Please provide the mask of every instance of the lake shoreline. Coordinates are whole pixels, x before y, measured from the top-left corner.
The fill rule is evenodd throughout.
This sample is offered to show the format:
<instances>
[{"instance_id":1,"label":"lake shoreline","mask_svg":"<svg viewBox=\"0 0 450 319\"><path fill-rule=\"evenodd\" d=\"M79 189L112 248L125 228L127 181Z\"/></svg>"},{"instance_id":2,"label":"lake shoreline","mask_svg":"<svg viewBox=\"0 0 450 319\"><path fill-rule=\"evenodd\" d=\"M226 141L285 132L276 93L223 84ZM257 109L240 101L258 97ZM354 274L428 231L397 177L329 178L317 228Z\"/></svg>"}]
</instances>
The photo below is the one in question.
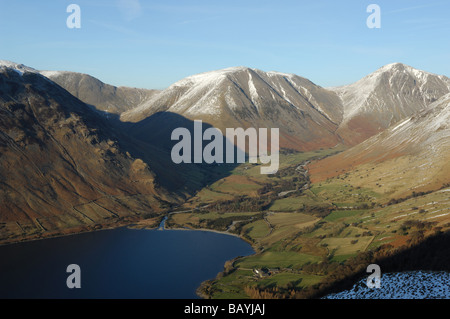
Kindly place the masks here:
<instances>
[{"instance_id":1,"label":"lake shoreline","mask_svg":"<svg viewBox=\"0 0 450 319\"><path fill-rule=\"evenodd\" d=\"M129 226L136 222L130 222L132 223L127 223L119 225L109 226L103 226L102 228L94 229L84 229L78 231L74 230L79 228L66 229L67 233L53 233L41 234L41 236L35 236L31 235L14 241L4 241L0 242L0 247L4 246L8 246L18 244L32 242L49 239L66 237L79 235L80 234L91 233L106 230L112 230L120 228Z\"/></svg>"}]
</instances>

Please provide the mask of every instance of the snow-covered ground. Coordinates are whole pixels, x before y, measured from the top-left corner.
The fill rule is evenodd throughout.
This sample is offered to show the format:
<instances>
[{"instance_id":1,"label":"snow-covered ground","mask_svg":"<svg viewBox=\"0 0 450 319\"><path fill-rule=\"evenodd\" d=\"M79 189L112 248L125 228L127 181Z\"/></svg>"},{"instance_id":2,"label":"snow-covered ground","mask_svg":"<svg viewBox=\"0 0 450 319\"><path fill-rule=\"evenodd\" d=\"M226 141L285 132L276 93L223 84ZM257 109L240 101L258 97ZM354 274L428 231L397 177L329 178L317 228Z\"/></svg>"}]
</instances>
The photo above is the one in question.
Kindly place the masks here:
<instances>
[{"instance_id":1,"label":"snow-covered ground","mask_svg":"<svg viewBox=\"0 0 450 319\"><path fill-rule=\"evenodd\" d=\"M367 283L367 278L362 279L354 285L352 289L329 295L322 299L450 299L450 273L446 272L414 271L409 272L389 273L381 275L381 288L368 288Z\"/></svg>"}]
</instances>

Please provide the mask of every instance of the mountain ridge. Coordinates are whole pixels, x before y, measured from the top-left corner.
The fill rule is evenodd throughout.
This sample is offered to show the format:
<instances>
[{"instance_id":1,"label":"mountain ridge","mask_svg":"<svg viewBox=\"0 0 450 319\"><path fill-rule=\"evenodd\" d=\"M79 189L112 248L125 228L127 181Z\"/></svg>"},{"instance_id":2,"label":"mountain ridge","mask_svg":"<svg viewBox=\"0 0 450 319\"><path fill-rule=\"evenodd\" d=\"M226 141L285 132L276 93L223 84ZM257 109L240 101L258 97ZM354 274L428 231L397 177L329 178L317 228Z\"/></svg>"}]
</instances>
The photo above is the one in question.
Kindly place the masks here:
<instances>
[{"instance_id":1,"label":"mountain ridge","mask_svg":"<svg viewBox=\"0 0 450 319\"><path fill-rule=\"evenodd\" d=\"M75 96L103 111L109 111L120 116L121 121L130 122L140 121L158 112L174 112L192 120L198 119L211 124L215 127L223 130L228 127L277 127L281 128L280 141L281 147L304 151L344 144L348 146L354 146L419 111L442 96L450 92L450 79L445 76L423 71L401 63L395 62L383 66L352 84L329 88L324 88L296 74L273 71L265 72L258 69L243 66L233 67L191 75L174 83L162 91L110 86L86 74L63 71L33 71L41 74L56 82ZM18 70L27 66L15 64ZM2 61L10 65L15 63L7 61Z\"/></svg>"},{"instance_id":2,"label":"mountain ridge","mask_svg":"<svg viewBox=\"0 0 450 319\"><path fill-rule=\"evenodd\" d=\"M128 87L124 86L115 86L107 84L90 75L82 73L66 71L39 71L39 73L50 79L64 88L76 97L86 103L94 106L98 109L109 113L118 114L137 107L159 92L158 90L154 90Z\"/></svg>"},{"instance_id":3,"label":"mountain ridge","mask_svg":"<svg viewBox=\"0 0 450 319\"><path fill-rule=\"evenodd\" d=\"M419 70L398 62L383 66L370 74L352 84L330 88L323 88L298 75L272 71L266 72L257 69L240 66L196 74L178 81L155 95L143 105L120 114L123 121L136 121L155 113L167 111L177 113L190 118L201 118L222 129L227 124L237 126L248 126L289 127L290 131L281 135L287 141L291 139L292 143L282 142L282 145L289 148L294 144L315 147L328 147L332 144L343 143L349 146L355 145L387 128L397 122L423 109L428 105L442 96L450 92L450 79L445 76ZM306 130L292 128L296 126L290 122L288 118L296 118ZM266 121L271 113L276 113L279 117ZM327 137L332 143L324 143ZM314 129L318 134L314 137Z\"/></svg>"}]
</instances>

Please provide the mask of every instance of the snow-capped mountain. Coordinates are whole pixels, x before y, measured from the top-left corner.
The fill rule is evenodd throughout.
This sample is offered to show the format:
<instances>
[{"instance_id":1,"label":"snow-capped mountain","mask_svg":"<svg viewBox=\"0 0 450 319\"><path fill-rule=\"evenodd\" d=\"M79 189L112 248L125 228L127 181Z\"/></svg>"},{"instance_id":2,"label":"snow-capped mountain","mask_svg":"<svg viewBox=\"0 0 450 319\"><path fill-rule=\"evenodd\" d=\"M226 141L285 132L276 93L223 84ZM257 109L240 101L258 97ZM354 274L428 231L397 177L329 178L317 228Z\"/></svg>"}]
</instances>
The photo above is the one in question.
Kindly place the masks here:
<instances>
[{"instance_id":1,"label":"snow-capped mountain","mask_svg":"<svg viewBox=\"0 0 450 319\"><path fill-rule=\"evenodd\" d=\"M333 92L326 90L306 79L296 75L262 71L244 67L235 67L191 76L177 82L153 97L148 102L121 115L121 120L137 122L158 112L173 112L191 119L201 119L221 129L228 127L280 127L281 146L300 149L311 149L327 146L331 147L339 143L339 138L333 133L342 119L342 107L340 99Z\"/></svg>"},{"instance_id":2,"label":"snow-capped mountain","mask_svg":"<svg viewBox=\"0 0 450 319\"><path fill-rule=\"evenodd\" d=\"M221 107L226 107L232 112L240 113L240 109L247 109L252 116L257 116L263 107L267 107L266 103L272 101L293 106L298 109L309 110L305 106L305 101L317 105L317 110L329 119L335 122L339 122L341 115L339 107L333 108L329 105L337 101L331 94L306 79L293 74L285 74L277 72L264 72L260 70L243 67L233 67L226 69L199 74L188 77L175 83L142 106L124 114L124 118L138 118L150 114L156 110L164 109L193 116L208 115L212 116L222 114Z\"/></svg>"},{"instance_id":3,"label":"snow-capped mountain","mask_svg":"<svg viewBox=\"0 0 450 319\"><path fill-rule=\"evenodd\" d=\"M393 63L380 68L371 74L350 85L325 89L300 76L276 72L264 72L260 70L243 67L236 67L193 75L177 82L154 96L140 106L123 113L121 119L127 121L139 121L158 112L173 112L191 119L201 119L219 128L240 126L267 127L279 127L282 131L282 146L299 149L303 149L333 146L340 142L350 145L355 145L380 132L397 122L404 119L421 110L444 95L450 92L450 78L422 71L400 63Z\"/></svg>"},{"instance_id":4,"label":"snow-capped mountain","mask_svg":"<svg viewBox=\"0 0 450 319\"><path fill-rule=\"evenodd\" d=\"M421 71L400 63L394 63L382 67L369 75L350 85L330 89L338 94L342 101L343 107L343 120L337 132L347 142L354 145L423 109L444 95L450 92L450 79L444 76Z\"/></svg>"},{"instance_id":5,"label":"snow-capped mountain","mask_svg":"<svg viewBox=\"0 0 450 319\"><path fill-rule=\"evenodd\" d=\"M298 75L275 72L267 72L245 67L235 67L193 75L179 81L162 91L110 86L87 74L57 71L38 71L16 63L3 61L4 66L13 66L17 72L29 71L42 74L57 83L79 99L101 110L120 115L122 121L139 122L159 112L175 113L190 120L199 119L223 130L228 127L280 127L280 143L281 147L305 150L334 146L339 143L355 145L420 111L450 91L450 79L442 75L436 75L399 63L395 63L384 66L356 82L342 87L323 88Z\"/></svg>"}]
</instances>

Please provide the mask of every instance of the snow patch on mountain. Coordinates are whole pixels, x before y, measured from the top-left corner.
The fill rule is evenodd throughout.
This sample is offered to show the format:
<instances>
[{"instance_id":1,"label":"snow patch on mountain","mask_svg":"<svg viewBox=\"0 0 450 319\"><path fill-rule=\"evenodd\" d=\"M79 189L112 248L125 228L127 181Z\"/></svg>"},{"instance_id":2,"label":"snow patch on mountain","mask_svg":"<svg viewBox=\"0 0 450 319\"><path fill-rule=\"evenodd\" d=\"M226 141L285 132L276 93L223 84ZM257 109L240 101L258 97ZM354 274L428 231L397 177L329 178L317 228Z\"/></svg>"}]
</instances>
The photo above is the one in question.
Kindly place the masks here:
<instances>
[{"instance_id":1,"label":"snow patch on mountain","mask_svg":"<svg viewBox=\"0 0 450 319\"><path fill-rule=\"evenodd\" d=\"M75 72L61 71L55 71L46 70L42 71L39 71L39 73L48 78L56 77L67 74L73 73Z\"/></svg>"},{"instance_id":2,"label":"snow patch on mountain","mask_svg":"<svg viewBox=\"0 0 450 319\"><path fill-rule=\"evenodd\" d=\"M258 108L258 101L259 97L257 89L253 80L253 78L251 72L248 72L249 78L248 83L250 95L252 101Z\"/></svg>"},{"instance_id":3,"label":"snow patch on mountain","mask_svg":"<svg viewBox=\"0 0 450 319\"><path fill-rule=\"evenodd\" d=\"M401 121L401 123L397 125L393 128L392 127L392 131L396 131L399 128L403 126L408 123L411 119L412 118L409 118L403 121Z\"/></svg>"},{"instance_id":4,"label":"snow patch on mountain","mask_svg":"<svg viewBox=\"0 0 450 319\"><path fill-rule=\"evenodd\" d=\"M218 84L225 79L227 75L233 72L238 71L244 69L241 67L232 67L234 68L229 68L221 70L211 71L189 76L171 85L171 87L183 87L190 86L198 88L201 88L209 86L213 86Z\"/></svg>"},{"instance_id":5,"label":"snow patch on mountain","mask_svg":"<svg viewBox=\"0 0 450 319\"><path fill-rule=\"evenodd\" d=\"M359 111L361 107L367 100L373 90L376 86L380 79L378 73L373 73L352 84L345 86L328 88L333 91L340 97L343 102L344 108L344 118L348 118L353 115Z\"/></svg>"}]
</instances>

